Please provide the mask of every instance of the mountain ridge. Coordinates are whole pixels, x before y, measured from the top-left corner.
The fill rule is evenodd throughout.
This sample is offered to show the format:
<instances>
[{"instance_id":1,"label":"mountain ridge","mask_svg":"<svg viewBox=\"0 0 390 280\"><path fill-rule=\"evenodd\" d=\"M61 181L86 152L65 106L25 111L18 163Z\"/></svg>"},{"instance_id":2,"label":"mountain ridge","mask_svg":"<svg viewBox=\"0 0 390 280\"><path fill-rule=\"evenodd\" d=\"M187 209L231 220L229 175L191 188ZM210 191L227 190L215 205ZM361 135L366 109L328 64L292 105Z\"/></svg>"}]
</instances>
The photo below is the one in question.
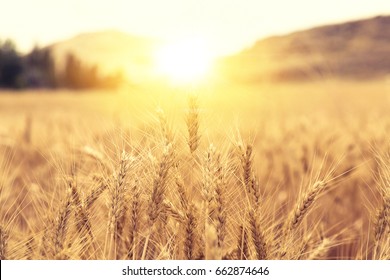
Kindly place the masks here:
<instances>
[{"instance_id":1,"label":"mountain ridge","mask_svg":"<svg viewBox=\"0 0 390 280\"><path fill-rule=\"evenodd\" d=\"M273 36L257 41L250 47L237 54L221 60L220 65L224 74L233 79L249 82L262 81L266 80L279 81L291 80L289 81L311 80L321 78L364 79L370 79L383 77L389 75L390 63L390 16L377 16L373 18L352 21L344 23L326 25L298 31L285 35Z\"/></svg>"},{"instance_id":2,"label":"mountain ridge","mask_svg":"<svg viewBox=\"0 0 390 280\"><path fill-rule=\"evenodd\" d=\"M218 59L216 68L219 75L228 79L244 82L281 81L303 81L327 78L350 79L373 79L385 77L390 74L390 15L381 15L372 18L319 26L297 31L284 35L271 36L258 40L251 46L238 53ZM163 42L150 38L126 33L121 31L108 29L96 32L91 32L79 34L68 40L56 43L49 46L53 51L54 55L59 62L66 52L72 52L86 62L92 64L98 64L105 71L111 72L118 68L124 70L133 81L149 81L155 78L154 67L154 55Z\"/></svg>"}]
</instances>

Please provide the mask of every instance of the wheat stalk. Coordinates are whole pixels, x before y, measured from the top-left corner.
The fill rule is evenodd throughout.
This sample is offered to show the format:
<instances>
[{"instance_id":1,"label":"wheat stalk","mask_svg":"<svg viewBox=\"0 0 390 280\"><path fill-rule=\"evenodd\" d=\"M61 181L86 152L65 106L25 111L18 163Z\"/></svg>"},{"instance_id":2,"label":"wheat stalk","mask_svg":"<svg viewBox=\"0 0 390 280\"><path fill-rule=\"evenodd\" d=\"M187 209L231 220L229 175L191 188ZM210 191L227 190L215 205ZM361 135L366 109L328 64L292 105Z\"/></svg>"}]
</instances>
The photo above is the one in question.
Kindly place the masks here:
<instances>
[{"instance_id":1,"label":"wheat stalk","mask_svg":"<svg viewBox=\"0 0 390 280\"><path fill-rule=\"evenodd\" d=\"M307 259L310 260L323 259L328 251L330 247L331 243L331 240L328 238L323 238L319 244L313 249Z\"/></svg>"},{"instance_id":2,"label":"wheat stalk","mask_svg":"<svg viewBox=\"0 0 390 280\"><path fill-rule=\"evenodd\" d=\"M253 148L251 144L247 144L245 150L240 143L238 146L240 153L240 157L242 173L242 180L247 194L248 194L250 202L253 208L258 207L260 200L260 194L259 183L255 175L253 168Z\"/></svg>"},{"instance_id":3,"label":"wheat stalk","mask_svg":"<svg viewBox=\"0 0 390 280\"><path fill-rule=\"evenodd\" d=\"M197 222L194 212L194 207L189 207L188 212L186 215L185 224L185 233L184 250L184 254L187 260L193 260L195 257L196 234Z\"/></svg>"},{"instance_id":4,"label":"wheat stalk","mask_svg":"<svg viewBox=\"0 0 390 280\"><path fill-rule=\"evenodd\" d=\"M189 107L187 116L186 121L188 132L188 145L191 153L193 154L198 148L200 140L199 129L199 112L198 101L195 95L190 95L188 99L188 107Z\"/></svg>"},{"instance_id":5,"label":"wheat stalk","mask_svg":"<svg viewBox=\"0 0 390 280\"><path fill-rule=\"evenodd\" d=\"M148 217L148 221L149 233L146 238L142 255L142 259L145 259L150 236L152 233L157 220L160 216L162 212L163 208L163 203L168 180L168 175L169 171L172 166L173 162L173 151L172 144L168 144L165 148L163 154L159 167L158 171L153 181L153 186L149 205L147 211Z\"/></svg>"},{"instance_id":6,"label":"wheat stalk","mask_svg":"<svg viewBox=\"0 0 390 280\"><path fill-rule=\"evenodd\" d=\"M307 213L308 213L315 201L318 197L320 193L324 191L327 185L324 181L316 181L312 186L299 200L293 211L285 224L285 230L288 232L293 230L298 227L301 222Z\"/></svg>"},{"instance_id":7,"label":"wheat stalk","mask_svg":"<svg viewBox=\"0 0 390 280\"><path fill-rule=\"evenodd\" d=\"M25 254L25 258L26 260L30 260L34 259L34 237L30 237L25 244L26 248Z\"/></svg>"},{"instance_id":8,"label":"wheat stalk","mask_svg":"<svg viewBox=\"0 0 390 280\"><path fill-rule=\"evenodd\" d=\"M249 256L249 248L248 233L246 228L242 225L241 225L239 229L240 229L239 241L238 245L239 253L239 259L243 260L247 260Z\"/></svg>"},{"instance_id":9,"label":"wheat stalk","mask_svg":"<svg viewBox=\"0 0 390 280\"><path fill-rule=\"evenodd\" d=\"M170 143L172 143L173 138L166 116L164 112L161 108L158 108L157 111L157 115L159 120L161 132L163 136L165 144L164 142L164 144L167 145Z\"/></svg>"},{"instance_id":10,"label":"wheat stalk","mask_svg":"<svg viewBox=\"0 0 390 280\"><path fill-rule=\"evenodd\" d=\"M217 203L216 212L217 235L218 241L218 246L222 251L224 246L224 242L227 232L227 215L226 211L225 192L225 182L223 182L223 179L218 179L216 185L215 194L216 192L216 205Z\"/></svg>"},{"instance_id":11,"label":"wheat stalk","mask_svg":"<svg viewBox=\"0 0 390 280\"><path fill-rule=\"evenodd\" d=\"M376 218L374 224L374 241L375 239L373 258L376 259L381 257L386 249L389 249L390 241L390 198L385 193L386 197L384 199L382 206L377 212Z\"/></svg>"},{"instance_id":12,"label":"wheat stalk","mask_svg":"<svg viewBox=\"0 0 390 280\"><path fill-rule=\"evenodd\" d=\"M153 182L153 187L150 201L148 209L149 225L151 227L154 225L161 212L164 199L164 196L167 185L168 175L169 170L172 165L172 152L173 152L171 143L165 147L162 159L160 163L159 169Z\"/></svg>"},{"instance_id":13,"label":"wheat stalk","mask_svg":"<svg viewBox=\"0 0 390 280\"><path fill-rule=\"evenodd\" d=\"M137 233L139 229L140 218L141 200L140 196L141 194L138 180L135 180L132 190L132 197L130 209L130 218L129 237L127 246L128 250L128 258L130 259L134 259L136 258L137 248L136 249L137 241Z\"/></svg>"},{"instance_id":14,"label":"wheat stalk","mask_svg":"<svg viewBox=\"0 0 390 280\"><path fill-rule=\"evenodd\" d=\"M1 224L0 227L0 260L6 260L7 258L7 252L9 235L8 230L6 230Z\"/></svg>"},{"instance_id":15,"label":"wheat stalk","mask_svg":"<svg viewBox=\"0 0 390 280\"><path fill-rule=\"evenodd\" d=\"M95 175L94 178L95 182L96 180L98 184L99 185L95 188L86 196L85 201L85 207L88 211L90 209L95 202L109 186L109 182L105 180L102 176Z\"/></svg>"},{"instance_id":16,"label":"wheat stalk","mask_svg":"<svg viewBox=\"0 0 390 280\"><path fill-rule=\"evenodd\" d=\"M382 205L377 211L376 218L374 224L374 237L375 241L374 248L374 253L373 258L383 258L383 256L389 254L385 251L390 249L390 150L383 155L377 155L377 161L379 165L379 190L381 195L382 201Z\"/></svg>"},{"instance_id":17,"label":"wheat stalk","mask_svg":"<svg viewBox=\"0 0 390 280\"><path fill-rule=\"evenodd\" d=\"M107 185L102 182L100 183L98 188L94 189L87 197L83 199L80 194L78 187L74 179L70 178L68 181L69 187L71 191L72 197L72 202L75 209L75 221L76 229L80 237L80 250L82 259L88 259L88 255L90 254L90 246L93 246L96 252L96 247L94 243L95 239L94 235L92 231L92 224L90 218L90 209L93 204L105 189Z\"/></svg>"},{"instance_id":18,"label":"wheat stalk","mask_svg":"<svg viewBox=\"0 0 390 280\"><path fill-rule=\"evenodd\" d=\"M389 223L389 214L390 208L389 206L390 204L385 202L382 206L378 211L376 219L374 233L375 240L378 244L382 239L383 237L386 232L386 228L388 227Z\"/></svg>"},{"instance_id":19,"label":"wheat stalk","mask_svg":"<svg viewBox=\"0 0 390 280\"><path fill-rule=\"evenodd\" d=\"M68 183L71 191L72 197L72 201L75 208L75 222L77 231L83 236L86 232L93 240L93 235L91 227L91 223L89 218L89 214L86 209L85 204L82 200L79 193L77 185L74 180L75 179L69 179Z\"/></svg>"},{"instance_id":20,"label":"wheat stalk","mask_svg":"<svg viewBox=\"0 0 390 280\"><path fill-rule=\"evenodd\" d=\"M68 220L69 222L70 215L72 208L72 193L70 189L67 189L67 193L66 198L59 210L58 214L54 222L55 222L54 235L53 239L54 249L54 256L57 258L61 258L61 255L64 248L64 244L69 226Z\"/></svg>"},{"instance_id":21,"label":"wheat stalk","mask_svg":"<svg viewBox=\"0 0 390 280\"><path fill-rule=\"evenodd\" d=\"M243 178L244 184L248 193L251 193L252 187L252 166L253 162L252 153L253 150L252 145L248 144L246 147L245 151L241 151L241 159L243 171Z\"/></svg>"},{"instance_id":22,"label":"wheat stalk","mask_svg":"<svg viewBox=\"0 0 390 280\"><path fill-rule=\"evenodd\" d=\"M126 178L128 171L131 158L127 153L123 151L121 156L118 173L117 174L116 179L113 185L109 187L110 196L109 207L109 219L108 223L106 239L109 235L109 241L108 248L112 258L117 256L116 247L117 249L118 224L120 220L124 214L125 210L125 194L127 186L126 182Z\"/></svg>"},{"instance_id":23,"label":"wheat stalk","mask_svg":"<svg viewBox=\"0 0 390 280\"><path fill-rule=\"evenodd\" d=\"M267 259L268 255L268 253L267 242L266 244L264 233L261 228L257 212L257 211L253 209L249 211L249 226L251 234L252 240L256 254L256 259L262 260Z\"/></svg>"}]
</instances>

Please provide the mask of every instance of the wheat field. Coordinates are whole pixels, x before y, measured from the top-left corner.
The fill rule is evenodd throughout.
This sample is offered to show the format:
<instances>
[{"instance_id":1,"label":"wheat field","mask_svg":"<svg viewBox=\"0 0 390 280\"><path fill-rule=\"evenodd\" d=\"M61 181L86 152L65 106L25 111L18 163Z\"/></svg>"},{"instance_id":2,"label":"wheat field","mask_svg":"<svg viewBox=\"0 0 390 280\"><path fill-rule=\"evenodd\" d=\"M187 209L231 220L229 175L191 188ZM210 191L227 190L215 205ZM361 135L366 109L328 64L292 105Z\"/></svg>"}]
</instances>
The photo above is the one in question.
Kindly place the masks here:
<instances>
[{"instance_id":1,"label":"wheat field","mask_svg":"<svg viewBox=\"0 0 390 280\"><path fill-rule=\"evenodd\" d=\"M0 97L0 259L282 259L390 259L390 157L389 143L390 127L390 86L387 81L361 82L322 81L317 83L246 86L223 84L193 88L163 88L157 85L114 92L1 92Z\"/></svg>"}]
</instances>

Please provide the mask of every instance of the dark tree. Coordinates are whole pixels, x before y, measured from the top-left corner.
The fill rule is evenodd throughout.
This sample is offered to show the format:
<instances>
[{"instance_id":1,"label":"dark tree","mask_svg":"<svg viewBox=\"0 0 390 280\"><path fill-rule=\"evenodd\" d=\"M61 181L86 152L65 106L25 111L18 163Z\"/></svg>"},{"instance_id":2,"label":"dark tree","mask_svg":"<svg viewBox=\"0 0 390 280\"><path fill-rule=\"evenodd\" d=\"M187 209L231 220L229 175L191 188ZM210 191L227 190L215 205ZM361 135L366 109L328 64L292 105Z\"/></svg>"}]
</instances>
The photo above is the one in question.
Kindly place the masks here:
<instances>
[{"instance_id":1,"label":"dark tree","mask_svg":"<svg viewBox=\"0 0 390 280\"><path fill-rule=\"evenodd\" d=\"M13 88L18 88L22 87L22 82L23 64L22 59L17 52L16 48L13 42L8 40L3 43L0 42L0 87Z\"/></svg>"},{"instance_id":2,"label":"dark tree","mask_svg":"<svg viewBox=\"0 0 390 280\"><path fill-rule=\"evenodd\" d=\"M58 82L57 80L54 60L52 57L50 49L42 49L36 46L25 58L25 71L24 76L25 82L27 87L39 87L54 88L58 86Z\"/></svg>"}]
</instances>

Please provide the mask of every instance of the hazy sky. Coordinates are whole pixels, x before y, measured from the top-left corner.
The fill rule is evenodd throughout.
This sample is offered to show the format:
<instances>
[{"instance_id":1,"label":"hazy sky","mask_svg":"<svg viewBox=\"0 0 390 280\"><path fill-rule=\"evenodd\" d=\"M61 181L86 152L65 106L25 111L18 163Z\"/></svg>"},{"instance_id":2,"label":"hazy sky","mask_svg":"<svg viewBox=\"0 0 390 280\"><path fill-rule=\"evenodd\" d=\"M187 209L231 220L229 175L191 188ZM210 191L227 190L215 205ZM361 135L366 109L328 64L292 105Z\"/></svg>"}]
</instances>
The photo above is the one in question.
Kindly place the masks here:
<instances>
[{"instance_id":1,"label":"hazy sky","mask_svg":"<svg viewBox=\"0 0 390 280\"><path fill-rule=\"evenodd\" d=\"M390 0L279 0L124 0L0 0L0 39L9 38L14 39L21 50L27 50L36 43L42 45L71 37L79 33L107 29L118 29L129 33L166 39L173 39L194 36L206 38L215 52L225 53L233 52L250 45L260 38L274 34L281 34L322 24L340 22L379 15L390 15Z\"/></svg>"}]
</instances>

